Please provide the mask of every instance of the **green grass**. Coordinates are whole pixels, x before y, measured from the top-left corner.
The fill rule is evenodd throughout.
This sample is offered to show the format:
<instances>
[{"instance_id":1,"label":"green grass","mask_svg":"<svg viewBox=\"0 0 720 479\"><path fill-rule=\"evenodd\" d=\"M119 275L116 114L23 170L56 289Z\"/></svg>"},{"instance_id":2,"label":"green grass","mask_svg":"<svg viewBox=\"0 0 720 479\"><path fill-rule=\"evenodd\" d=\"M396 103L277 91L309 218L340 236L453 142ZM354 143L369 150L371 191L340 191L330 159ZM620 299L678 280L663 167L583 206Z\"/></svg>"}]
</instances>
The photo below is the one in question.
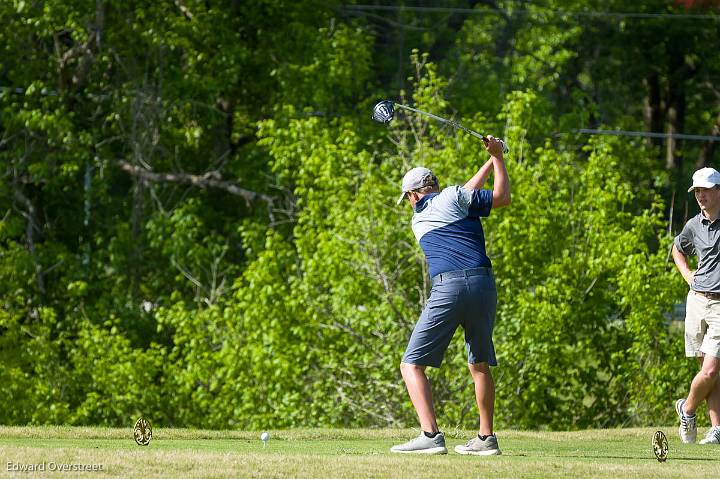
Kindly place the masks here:
<instances>
[{"instance_id":1,"label":"green grass","mask_svg":"<svg viewBox=\"0 0 720 479\"><path fill-rule=\"evenodd\" d=\"M669 440L668 462L658 463L651 449L651 439L655 429L621 429L568 432L540 432L500 431L497 436L504 455L493 457L458 456L451 449L473 435L471 431L446 431L449 455L428 457L390 454L389 447L417 435L417 430L298 429L271 431L266 448L259 439L260 432L186 430L154 428L152 443L146 447L135 445L131 428L121 429L61 427L0 427L0 477L8 474L8 463L25 465L44 464L43 477L70 477L67 472L49 471L58 464L75 465L101 465L103 471L82 473L86 477L114 476L175 477L278 477L344 478L389 477L393 479L431 477L435 478L482 477L513 478L681 478L720 477L720 446L683 445L677 437L675 427L663 428Z\"/></svg>"}]
</instances>

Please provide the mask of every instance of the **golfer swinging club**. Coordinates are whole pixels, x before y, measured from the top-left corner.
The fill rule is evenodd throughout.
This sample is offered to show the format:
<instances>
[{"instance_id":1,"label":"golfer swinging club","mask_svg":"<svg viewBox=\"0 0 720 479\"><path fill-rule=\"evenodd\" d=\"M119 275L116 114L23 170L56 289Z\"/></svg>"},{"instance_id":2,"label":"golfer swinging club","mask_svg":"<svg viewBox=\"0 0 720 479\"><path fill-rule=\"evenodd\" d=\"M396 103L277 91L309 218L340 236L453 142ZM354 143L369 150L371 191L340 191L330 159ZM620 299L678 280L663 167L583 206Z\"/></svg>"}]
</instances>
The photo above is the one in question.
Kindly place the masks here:
<instances>
[{"instance_id":1,"label":"golfer swinging club","mask_svg":"<svg viewBox=\"0 0 720 479\"><path fill-rule=\"evenodd\" d=\"M406 197L413 208L412 229L426 257L432 282L431 294L412 333L400 367L410 398L419 418L422 431L420 435L406 443L392 447L390 451L398 453L446 454L445 439L437 424L430 385L424 370L428 366L439 367L457 326L464 327L469 369L473 380L480 421L479 434L466 444L455 447L457 453L475 455L495 455L501 453L493 429L495 390L490 367L497 365L492 336L496 310L497 294L491 263L486 253L483 229L479 218L489 216L491 209L509 205L511 200L509 179L503 159L503 148L500 140L488 135L485 147L491 157L464 186L451 186L440 191L437 177L428 168L416 167L407 172L402 181L402 193L398 205ZM492 168L494 176L494 190L481 189Z\"/></svg>"}]
</instances>

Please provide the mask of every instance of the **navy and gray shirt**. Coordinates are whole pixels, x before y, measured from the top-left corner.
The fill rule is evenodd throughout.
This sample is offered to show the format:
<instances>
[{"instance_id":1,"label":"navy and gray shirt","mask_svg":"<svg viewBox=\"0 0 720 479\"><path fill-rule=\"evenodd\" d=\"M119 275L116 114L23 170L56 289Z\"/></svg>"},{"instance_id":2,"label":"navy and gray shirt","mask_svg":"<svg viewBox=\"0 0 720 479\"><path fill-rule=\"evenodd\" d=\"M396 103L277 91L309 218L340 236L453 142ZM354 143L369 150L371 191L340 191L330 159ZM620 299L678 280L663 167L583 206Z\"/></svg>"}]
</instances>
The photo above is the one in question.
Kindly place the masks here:
<instances>
[{"instance_id":1,"label":"navy and gray shirt","mask_svg":"<svg viewBox=\"0 0 720 479\"><path fill-rule=\"evenodd\" d=\"M491 267L491 263L486 253L484 232L479 218L489 216L492 206L492 190L469 190L460 186L452 186L444 189L439 193L432 193L425 196L416 203L412 223L412 230L422 249L428 262L430 277L450 271L481 267Z\"/></svg>"},{"instance_id":2,"label":"navy and gray shirt","mask_svg":"<svg viewBox=\"0 0 720 479\"><path fill-rule=\"evenodd\" d=\"M698 260L698 266L690 289L701 292L720 292L720 219L711 222L700 213L688 221L681 232L674 240L677 250L686 256L697 254Z\"/></svg>"}]
</instances>

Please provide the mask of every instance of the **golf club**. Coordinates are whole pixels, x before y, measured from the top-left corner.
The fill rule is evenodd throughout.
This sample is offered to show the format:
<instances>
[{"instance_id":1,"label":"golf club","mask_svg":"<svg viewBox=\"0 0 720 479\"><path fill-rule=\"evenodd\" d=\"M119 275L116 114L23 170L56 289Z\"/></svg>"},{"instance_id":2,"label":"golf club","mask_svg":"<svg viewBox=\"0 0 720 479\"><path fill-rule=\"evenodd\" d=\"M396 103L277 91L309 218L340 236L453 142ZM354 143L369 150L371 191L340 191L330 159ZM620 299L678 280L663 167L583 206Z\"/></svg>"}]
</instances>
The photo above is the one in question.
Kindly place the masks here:
<instances>
[{"instance_id":1,"label":"golf club","mask_svg":"<svg viewBox=\"0 0 720 479\"><path fill-rule=\"evenodd\" d=\"M386 124L393 120L395 111L395 107L403 108L429 117L444 123L463 130L487 143L488 139L486 137L458 123L419 109L414 108L387 100L382 100L375 105L373 109L373 113L372 117L375 121ZM509 150L503 140L500 140L503 149L503 153L508 153Z\"/></svg>"}]
</instances>

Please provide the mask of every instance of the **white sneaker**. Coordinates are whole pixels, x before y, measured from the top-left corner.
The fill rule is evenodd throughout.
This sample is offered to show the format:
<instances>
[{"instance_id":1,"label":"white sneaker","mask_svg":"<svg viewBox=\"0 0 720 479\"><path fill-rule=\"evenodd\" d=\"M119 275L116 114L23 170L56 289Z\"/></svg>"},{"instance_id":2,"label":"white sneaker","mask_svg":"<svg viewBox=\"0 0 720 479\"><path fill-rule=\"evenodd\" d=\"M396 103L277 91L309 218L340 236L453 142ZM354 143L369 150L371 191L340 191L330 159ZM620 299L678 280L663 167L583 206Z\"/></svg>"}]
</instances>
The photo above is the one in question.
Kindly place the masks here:
<instances>
[{"instance_id":1,"label":"white sneaker","mask_svg":"<svg viewBox=\"0 0 720 479\"><path fill-rule=\"evenodd\" d=\"M715 426L710 428L706 434L705 438L699 441L699 444L720 444L720 426Z\"/></svg>"},{"instance_id":2,"label":"white sneaker","mask_svg":"<svg viewBox=\"0 0 720 479\"><path fill-rule=\"evenodd\" d=\"M465 444L467 445L459 445L454 448L456 452L463 455L476 455L480 456L497 455L501 454L496 436L494 435L488 436L484 441L476 435Z\"/></svg>"},{"instance_id":3,"label":"white sneaker","mask_svg":"<svg viewBox=\"0 0 720 479\"><path fill-rule=\"evenodd\" d=\"M396 453L429 454L429 455L442 454L447 454L447 450L445 446L445 440L443 432L438 434L433 438L428 438L422 431L419 436L403 444L398 445L391 447L391 452Z\"/></svg>"},{"instance_id":4,"label":"white sneaker","mask_svg":"<svg viewBox=\"0 0 720 479\"><path fill-rule=\"evenodd\" d=\"M686 416L683 410L685 399L678 399L675 404L675 409L680 419L679 432L680 437L683 443L693 443L696 441L697 433L696 417L694 416L690 417Z\"/></svg>"}]
</instances>

